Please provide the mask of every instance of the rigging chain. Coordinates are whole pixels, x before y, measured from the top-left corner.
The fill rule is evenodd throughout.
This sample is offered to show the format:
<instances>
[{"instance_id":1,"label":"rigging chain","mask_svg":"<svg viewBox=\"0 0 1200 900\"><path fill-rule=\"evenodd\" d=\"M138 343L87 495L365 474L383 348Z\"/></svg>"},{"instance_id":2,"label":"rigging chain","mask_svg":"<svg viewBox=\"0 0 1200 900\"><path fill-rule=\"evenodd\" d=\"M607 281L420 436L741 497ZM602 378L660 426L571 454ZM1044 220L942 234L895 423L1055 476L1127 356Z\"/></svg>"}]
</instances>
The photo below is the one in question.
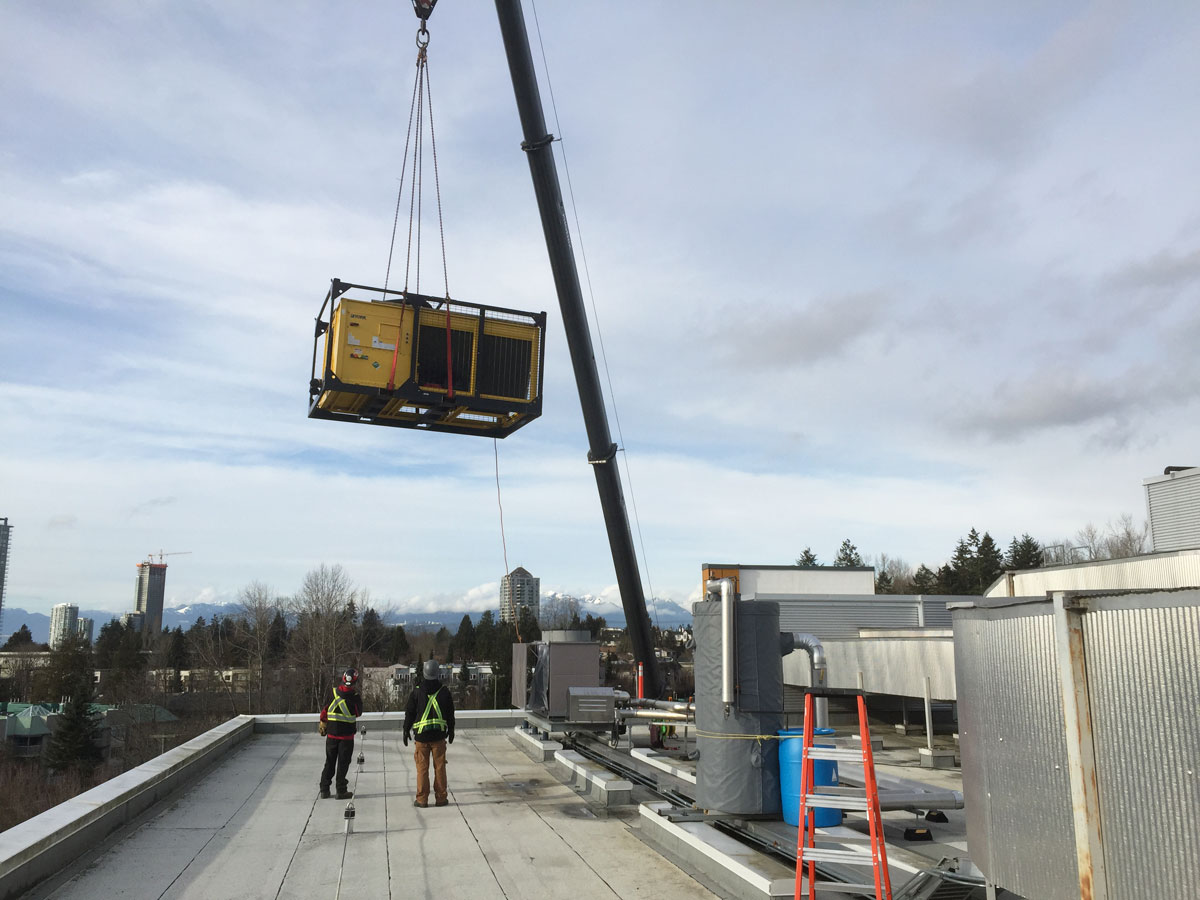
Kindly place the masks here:
<instances>
[{"instance_id":1,"label":"rigging chain","mask_svg":"<svg viewBox=\"0 0 1200 900\"><path fill-rule=\"evenodd\" d=\"M444 228L427 50L431 36L423 17L415 41L417 48L416 69L400 180L395 207L393 225L384 282L383 298L386 299L395 249L400 210L405 191L405 175L408 174L409 216L405 269L404 294L408 295L411 278L415 292L420 293L423 200L424 194L424 124L428 122L443 274L443 289L445 300L446 361L447 398L454 398L450 303ZM394 376L404 315L403 309L387 389L394 389Z\"/></svg>"}]
</instances>

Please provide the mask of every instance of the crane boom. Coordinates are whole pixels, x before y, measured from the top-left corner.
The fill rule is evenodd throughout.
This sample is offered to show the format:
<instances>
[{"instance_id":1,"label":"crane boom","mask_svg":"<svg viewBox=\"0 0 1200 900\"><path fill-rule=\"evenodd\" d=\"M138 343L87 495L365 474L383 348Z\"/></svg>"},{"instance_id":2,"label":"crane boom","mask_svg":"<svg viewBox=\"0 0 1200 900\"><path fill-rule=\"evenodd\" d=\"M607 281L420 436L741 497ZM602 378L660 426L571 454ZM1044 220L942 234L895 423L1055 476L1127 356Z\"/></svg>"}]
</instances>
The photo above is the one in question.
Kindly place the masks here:
<instances>
[{"instance_id":1,"label":"crane boom","mask_svg":"<svg viewBox=\"0 0 1200 900\"><path fill-rule=\"evenodd\" d=\"M626 620L636 660L643 663L647 696L660 697L664 686L654 651L651 629L616 461L617 448L611 437L584 306L552 149L553 136L547 132L520 0L495 0L524 137L522 148L527 154L589 441L588 460L594 471Z\"/></svg>"}]
</instances>

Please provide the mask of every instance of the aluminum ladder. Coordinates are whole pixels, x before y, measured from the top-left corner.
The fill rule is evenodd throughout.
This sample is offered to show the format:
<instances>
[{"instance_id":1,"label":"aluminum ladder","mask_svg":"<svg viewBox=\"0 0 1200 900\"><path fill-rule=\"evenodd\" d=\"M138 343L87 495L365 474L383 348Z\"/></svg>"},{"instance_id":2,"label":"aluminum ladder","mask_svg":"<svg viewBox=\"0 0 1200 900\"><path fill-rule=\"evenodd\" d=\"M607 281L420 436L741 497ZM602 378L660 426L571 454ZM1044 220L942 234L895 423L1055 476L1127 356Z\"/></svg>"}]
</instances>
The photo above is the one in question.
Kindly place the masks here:
<instances>
[{"instance_id":1,"label":"aluminum ladder","mask_svg":"<svg viewBox=\"0 0 1200 900\"><path fill-rule=\"evenodd\" d=\"M816 688L806 691L804 703L804 723L799 804L799 821L795 894L796 900L803 898L802 881L807 866L807 899L816 900L816 890L874 896L878 900L892 900L892 894L865 699L862 691ZM814 696L856 696L860 741L860 749L814 747ZM815 833L815 807L865 812L867 818L871 851L869 855L858 850L816 846L817 841L844 844L848 839L819 836ZM862 762L864 777L864 789L815 786L814 760L819 760ZM817 862L873 867L874 884L816 880Z\"/></svg>"}]
</instances>

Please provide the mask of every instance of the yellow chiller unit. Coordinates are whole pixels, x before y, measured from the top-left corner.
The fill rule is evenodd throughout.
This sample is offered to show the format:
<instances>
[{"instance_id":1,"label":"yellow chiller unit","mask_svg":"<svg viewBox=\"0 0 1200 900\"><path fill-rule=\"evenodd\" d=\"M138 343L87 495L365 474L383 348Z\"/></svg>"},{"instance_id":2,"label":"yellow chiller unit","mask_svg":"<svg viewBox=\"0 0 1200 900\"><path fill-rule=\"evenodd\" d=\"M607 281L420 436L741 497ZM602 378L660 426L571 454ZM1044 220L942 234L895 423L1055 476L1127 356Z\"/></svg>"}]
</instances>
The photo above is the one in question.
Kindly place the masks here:
<instances>
[{"instance_id":1,"label":"yellow chiller unit","mask_svg":"<svg viewBox=\"0 0 1200 900\"><path fill-rule=\"evenodd\" d=\"M316 321L308 417L503 438L541 414L546 315L347 283L334 278ZM365 293L376 298L358 299Z\"/></svg>"}]
</instances>

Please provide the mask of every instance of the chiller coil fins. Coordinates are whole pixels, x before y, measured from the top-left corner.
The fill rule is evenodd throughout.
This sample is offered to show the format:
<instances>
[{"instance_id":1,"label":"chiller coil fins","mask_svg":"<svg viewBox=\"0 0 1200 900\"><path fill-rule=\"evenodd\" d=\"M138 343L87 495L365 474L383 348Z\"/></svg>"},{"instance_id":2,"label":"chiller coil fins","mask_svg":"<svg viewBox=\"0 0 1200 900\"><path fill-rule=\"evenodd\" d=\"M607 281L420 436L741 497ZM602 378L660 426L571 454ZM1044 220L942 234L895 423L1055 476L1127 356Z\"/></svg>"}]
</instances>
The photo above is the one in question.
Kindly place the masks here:
<instances>
[{"instance_id":1,"label":"chiller coil fins","mask_svg":"<svg viewBox=\"0 0 1200 900\"><path fill-rule=\"evenodd\" d=\"M313 418L502 438L541 415L546 312L536 313L348 283L334 278L317 317L308 416Z\"/></svg>"}]
</instances>

